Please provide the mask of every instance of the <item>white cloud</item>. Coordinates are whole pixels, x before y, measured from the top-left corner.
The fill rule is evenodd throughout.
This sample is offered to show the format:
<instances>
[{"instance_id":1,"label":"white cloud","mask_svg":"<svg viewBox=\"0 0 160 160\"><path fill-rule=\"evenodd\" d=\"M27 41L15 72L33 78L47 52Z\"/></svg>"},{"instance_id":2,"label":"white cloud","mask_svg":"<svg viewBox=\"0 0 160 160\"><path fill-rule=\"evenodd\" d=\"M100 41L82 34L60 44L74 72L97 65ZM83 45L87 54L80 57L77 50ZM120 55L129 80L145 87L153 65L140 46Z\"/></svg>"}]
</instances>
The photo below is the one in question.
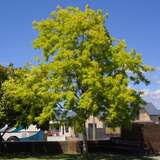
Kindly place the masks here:
<instances>
[{"instance_id":1,"label":"white cloud","mask_svg":"<svg viewBox=\"0 0 160 160\"><path fill-rule=\"evenodd\" d=\"M154 90L152 90L152 91L148 89L145 89L143 90L144 94L143 96L144 98L147 102L151 102L156 106L159 108L160 108L160 89Z\"/></svg>"},{"instance_id":2,"label":"white cloud","mask_svg":"<svg viewBox=\"0 0 160 160\"><path fill-rule=\"evenodd\" d=\"M155 71L160 71L160 66L153 67L155 68Z\"/></svg>"},{"instance_id":3,"label":"white cloud","mask_svg":"<svg viewBox=\"0 0 160 160\"><path fill-rule=\"evenodd\" d=\"M157 90L156 90L150 93L150 95L151 95L153 99L158 100L160 100L160 89L159 89Z\"/></svg>"},{"instance_id":4,"label":"white cloud","mask_svg":"<svg viewBox=\"0 0 160 160\"><path fill-rule=\"evenodd\" d=\"M143 92L143 97L146 96L148 96L150 94L149 89L145 89L141 91Z\"/></svg>"},{"instance_id":5,"label":"white cloud","mask_svg":"<svg viewBox=\"0 0 160 160\"><path fill-rule=\"evenodd\" d=\"M156 83L159 84L160 84L160 80L157 80Z\"/></svg>"}]
</instances>

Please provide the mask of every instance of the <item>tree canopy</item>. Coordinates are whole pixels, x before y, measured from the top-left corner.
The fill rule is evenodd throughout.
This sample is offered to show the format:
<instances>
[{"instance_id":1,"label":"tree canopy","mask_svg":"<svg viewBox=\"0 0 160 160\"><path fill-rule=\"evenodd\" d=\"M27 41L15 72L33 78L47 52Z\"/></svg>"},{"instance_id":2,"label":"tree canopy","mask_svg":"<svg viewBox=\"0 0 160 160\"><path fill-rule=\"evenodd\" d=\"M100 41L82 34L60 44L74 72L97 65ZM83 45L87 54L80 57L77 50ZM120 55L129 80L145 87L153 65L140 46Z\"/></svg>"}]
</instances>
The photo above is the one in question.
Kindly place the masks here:
<instances>
[{"instance_id":1,"label":"tree canopy","mask_svg":"<svg viewBox=\"0 0 160 160\"><path fill-rule=\"evenodd\" d=\"M106 18L103 14L101 10L94 11L87 5L84 12L78 8L70 7L63 9L64 8L59 8L55 11L45 20L33 23L35 29L39 32L38 36L34 42L34 47L42 50L44 57L46 61L45 65L47 68L47 78L50 84L50 93L56 97L55 104L62 103L65 109L74 111L77 115L74 120L74 124L80 125L86 121L90 115L98 116L108 123L114 126L124 124L128 124L131 120L135 118L136 111L139 109L139 105L143 102L139 92L134 89L129 87L129 83L133 82L135 84L143 83L147 84L150 82L144 77L144 72L151 71L152 68L144 64L140 54L137 54L135 50L128 51L125 42L122 40L118 41L113 39L110 35L105 25Z\"/></svg>"},{"instance_id":2,"label":"tree canopy","mask_svg":"<svg viewBox=\"0 0 160 160\"><path fill-rule=\"evenodd\" d=\"M4 91L2 86L5 81L10 80L8 79L15 76L14 74L14 70L15 72L16 68L14 68L13 64L8 65L10 66L5 67L1 65L0 66L0 128L2 128L7 124L9 125L7 126L12 126L16 124L16 121L18 116L18 112L14 110L14 108L12 104L12 102L8 95L6 95L5 91ZM2 141L2 137L1 136L4 134L0 134L0 141L1 139Z\"/></svg>"}]
</instances>

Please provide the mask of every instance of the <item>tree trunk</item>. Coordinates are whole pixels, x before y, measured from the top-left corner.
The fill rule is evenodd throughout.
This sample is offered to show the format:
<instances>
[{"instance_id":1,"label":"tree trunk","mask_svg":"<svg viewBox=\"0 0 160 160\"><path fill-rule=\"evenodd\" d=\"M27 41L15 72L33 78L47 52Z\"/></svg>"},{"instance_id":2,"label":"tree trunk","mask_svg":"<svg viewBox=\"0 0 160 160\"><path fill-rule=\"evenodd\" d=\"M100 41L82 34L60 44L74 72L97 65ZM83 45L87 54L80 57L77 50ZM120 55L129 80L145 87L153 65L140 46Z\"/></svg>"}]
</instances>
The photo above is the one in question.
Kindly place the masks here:
<instances>
[{"instance_id":1,"label":"tree trunk","mask_svg":"<svg viewBox=\"0 0 160 160\"><path fill-rule=\"evenodd\" d=\"M84 122L83 127L84 125L84 130L82 134L82 154L83 152L82 156L83 154L83 159L86 160L87 160L88 148L87 141L87 137L85 124Z\"/></svg>"},{"instance_id":2,"label":"tree trunk","mask_svg":"<svg viewBox=\"0 0 160 160\"><path fill-rule=\"evenodd\" d=\"M93 139L91 140L96 140L96 128L95 117L93 115L93 126L92 127L93 131L92 129L93 133Z\"/></svg>"}]
</instances>

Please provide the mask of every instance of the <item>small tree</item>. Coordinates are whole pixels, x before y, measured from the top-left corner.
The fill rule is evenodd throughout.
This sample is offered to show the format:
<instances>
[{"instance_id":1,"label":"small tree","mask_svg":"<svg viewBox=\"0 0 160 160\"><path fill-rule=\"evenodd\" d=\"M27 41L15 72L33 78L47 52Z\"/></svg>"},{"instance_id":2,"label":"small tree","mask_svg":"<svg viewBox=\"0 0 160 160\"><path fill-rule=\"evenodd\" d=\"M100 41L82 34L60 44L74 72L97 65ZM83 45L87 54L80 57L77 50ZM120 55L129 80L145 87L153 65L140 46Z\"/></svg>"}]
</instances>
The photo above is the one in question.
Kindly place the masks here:
<instances>
[{"instance_id":1,"label":"small tree","mask_svg":"<svg viewBox=\"0 0 160 160\"><path fill-rule=\"evenodd\" d=\"M14 76L14 71L16 70L13 66L13 64L11 64L7 67L3 67L5 66L0 65L0 128L6 127L4 126L7 124L8 124L8 128L7 126L6 129L2 132L4 133L0 133L0 140L1 142L3 138L2 138L5 133L9 127L9 126L13 125L12 126L16 123L15 120L18 115L14 110L13 107L9 107L11 106L11 101L5 94L2 88L3 83L9 79L10 78Z\"/></svg>"},{"instance_id":2,"label":"small tree","mask_svg":"<svg viewBox=\"0 0 160 160\"><path fill-rule=\"evenodd\" d=\"M48 113L47 106L48 98L49 100L48 95L45 94L45 90L43 86L43 78L41 78L42 74L42 69L40 75L38 71L39 70L32 68L32 72L28 69L24 68L25 69L19 68L14 68L11 64L9 67L5 68L4 69L5 78L1 84L1 90L0 88L1 93L0 102L0 128L5 127L3 126L7 125L6 129L1 133L1 141L3 138L3 136L8 129L12 127L22 127L27 128L30 124L34 124L39 128L44 129L42 130L48 129L49 125L49 121L47 118L42 122L38 119L43 109L46 114L45 115L46 117ZM34 75L31 73L34 72ZM47 87L47 91L48 93L48 89ZM43 77L45 77L44 74ZM38 89L39 93L37 91ZM2 76L2 71L1 74ZM36 79L35 77L36 74ZM40 84L41 86L38 85Z\"/></svg>"},{"instance_id":3,"label":"small tree","mask_svg":"<svg viewBox=\"0 0 160 160\"><path fill-rule=\"evenodd\" d=\"M7 124L12 127L15 126L17 127L22 126L26 128L31 124L35 125L43 130L48 129L49 125L49 120L52 119L47 117L53 117L55 116L51 115L53 112L50 113L49 110L51 107L49 108L50 105L53 107L51 99L48 92L49 88L48 88L44 79L46 76L44 72L43 74L43 70L40 66L40 68L32 68L32 71L25 69L16 70L14 76L15 77L12 77L8 80L3 83L2 88L4 94L3 94L1 102L1 108L4 112L4 116L9 118ZM10 117L12 116L8 116L9 113L14 117L11 121ZM43 121L39 118L43 116ZM17 113L16 116L14 116L14 113ZM11 109L11 114L10 112Z\"/></svg>"}]
</instances>

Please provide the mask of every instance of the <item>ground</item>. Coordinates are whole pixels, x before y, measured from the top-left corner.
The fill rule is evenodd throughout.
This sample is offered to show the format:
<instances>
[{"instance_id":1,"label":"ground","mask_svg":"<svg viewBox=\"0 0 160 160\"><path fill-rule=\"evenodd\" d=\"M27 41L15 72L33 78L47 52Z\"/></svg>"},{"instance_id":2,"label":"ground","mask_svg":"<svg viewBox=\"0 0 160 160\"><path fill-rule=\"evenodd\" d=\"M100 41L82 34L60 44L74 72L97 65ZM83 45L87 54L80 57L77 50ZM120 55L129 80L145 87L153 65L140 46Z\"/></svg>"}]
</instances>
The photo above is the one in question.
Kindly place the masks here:
<instances>
[{"instance_id":1,"label":"ground","mask_svg":"<svg viewBox=\"0 0 160 160\"><path fill-rule=\"evenodd\" d=\"M9 159L16 160L82 160L81 156L79 155L59 155L55 156L57 155L51 156L19 156L13 155L9 155L7 156L0 156L0 160L8 160L6 159L11 160ZM90 154L88 160L160 160L160 156L149 157L145 156L133 156L121 155L105 154Z\"/></svg>"}]
</instances>

